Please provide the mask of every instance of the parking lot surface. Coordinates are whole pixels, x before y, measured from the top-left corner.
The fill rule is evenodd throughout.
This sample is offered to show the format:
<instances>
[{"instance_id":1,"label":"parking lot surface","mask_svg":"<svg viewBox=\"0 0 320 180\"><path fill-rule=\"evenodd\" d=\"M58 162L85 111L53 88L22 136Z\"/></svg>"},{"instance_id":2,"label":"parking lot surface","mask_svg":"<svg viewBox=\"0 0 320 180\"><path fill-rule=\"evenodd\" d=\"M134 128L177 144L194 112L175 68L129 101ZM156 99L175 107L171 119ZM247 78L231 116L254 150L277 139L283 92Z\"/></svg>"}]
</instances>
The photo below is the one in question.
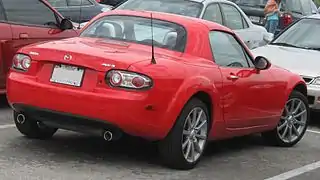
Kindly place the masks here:
<instances>
[{"instance_id":1,"label":"parking lot surface","mask_svg":"<svg viewBox=\"0 0 320 180\"><path fill-rule=\"evenodd\" d=\"M320 161L320 123L317 123L317 116L313 116L313 122L303 140L296 146L292 148L280 148L267 146L259 136L252 136L237 138L230 140L211 143L210 144L200 164L194 169L190 171L181 171L171 170L162 166L159 161L155 145L154 144L134 139L127 141L122 141L114 143L106 143L100 137L96 137L63 131L59 131L51 140L32 140L24 138L14 127L12 123L11 111L4 99L0 106L0 179L7 180L44 180L48 179L67 180L73 179L82 180L95 179L130 180L136 179L175 180L195 180L282 180L286 179L295 180L301 179L318 180L320 176L318 165Z\"/></svg>"}]
</instances>

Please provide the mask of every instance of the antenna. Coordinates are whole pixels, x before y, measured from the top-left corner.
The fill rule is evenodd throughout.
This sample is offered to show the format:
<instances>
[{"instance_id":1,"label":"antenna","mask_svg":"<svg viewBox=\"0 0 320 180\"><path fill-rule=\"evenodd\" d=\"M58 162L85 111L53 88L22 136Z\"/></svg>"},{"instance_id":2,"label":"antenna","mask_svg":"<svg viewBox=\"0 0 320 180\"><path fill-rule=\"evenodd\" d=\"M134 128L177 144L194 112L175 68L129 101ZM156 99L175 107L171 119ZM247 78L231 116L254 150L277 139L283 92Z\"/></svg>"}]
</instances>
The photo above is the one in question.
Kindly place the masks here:
<instances>
[{"instance_id":1,"label":"antenna","mask_svg":"<svg viewBox=\"0 0 320 180\"><path fill-rule=\"evenodd\" d=\"M81 0L80 5L79 19L78 29L82 28L81 27L81 23L82 13L82 8L83 0Z\"/></svg>"},{"instance_id":2,"label":"antenna","mask_svg":"<svg viewBox=\"0 0 320 180\"><path fill-rule=\"evenodd\" d=\"M156 64L156 61L154 55L154 45L153 30L153 21L152 12L151 15L151 20L150 18L151 22L151 35L152 43L151 41L152 55L151 62L152 64Z\"/></svg>"}]
</instances>

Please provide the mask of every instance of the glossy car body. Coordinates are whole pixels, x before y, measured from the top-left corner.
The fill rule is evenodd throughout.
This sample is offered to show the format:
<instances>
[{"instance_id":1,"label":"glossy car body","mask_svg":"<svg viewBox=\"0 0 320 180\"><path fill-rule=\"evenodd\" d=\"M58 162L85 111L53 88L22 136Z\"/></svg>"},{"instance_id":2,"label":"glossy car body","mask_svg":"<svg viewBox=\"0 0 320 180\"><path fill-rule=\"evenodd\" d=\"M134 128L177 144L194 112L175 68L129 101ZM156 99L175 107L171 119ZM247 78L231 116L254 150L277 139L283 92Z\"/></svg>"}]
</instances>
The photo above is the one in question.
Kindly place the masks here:
<instances>
[{"instance_id":1,"label":"glossy car body","mask_svg":"<svg viewBox=\"0 0 320 180\"><path fill-rule=\"evenodd\" d=\"M306 88L305 83L301 77L278 67L267 65L265 70L259 70L256 66L250 51L234 32L227 28L218 24L198 19L163 13L153 13L152 17L156 27L165 22L179 28L177 38L182 40L171 49L172 41L165 37L168 46L159 47L155 41L153 62L151 45L140 42L123 41L107 38L97 38L90 35L92 28L101 27L99 23L111 18L137 18L144 19L146 24L150 24L150 12L115 10L98 15L83 29L80 37L45 43L40 43L22 48L18 53L14 61L23 57L29 57L32 62L25 65L29 69L21 71L19 63L15 63L9 74L7 84L8 88L7 99L14 110L18 115L14 117L18 122L23 124L20 118L24 117L35 120L48 126L77 131L100 134L107 128L115 134L125 133L151 140L159 140L165 144L163 140L168 138L174 128L181 128L176 123L177 118L181 117L181 113L190 102L197 102L208 107L209 124L208 129L208 139L220 139L260 132L268 131L276 128L285 105L292 91L298 91L302 94L306 94ZM83 81L77 87L70 85L65 85L50 81L57 64L73 65L84 69ZM128 83L124 85L132 88L121 88L113 82L120 78L114 74L120 71L124 73L131 73L150 80L144 89L134 88ZM227 39L221 37L230 38L234 44L225 45L220 43ZM153 38L162 39L158 29ZM235 59L231 58L232 52L240 54ZM136 38L144 36L148 29L144 33L136 34ZM241 63L241 67L225 65ZM190 164L183 168L191 168L195 163ZM172 152L163 154L179 156ZM128 79L128 75L123 76L119 79ZM202 99L200 103L192 98ZM169 31L167 35L171 36L173 32ZM111 37L118 37L117 32ZM128 19L128 23L135 22ZM214 59L212 52L214 46ZM229 47L229 52L224 50ZM175 163L179 161L170 161Z\"/></svg>"},{"instance_id":2,"label":"glossy car body","mask_svg":"<svg viewBox=\"0 0 320 180\"><path fill-rule=\"evenodd\" d=\"M22 2L19 0L0 0L0 68L1 66L0 75L0 92L5 93L6 76L8 71L11 66L12 59L17 50L23 46L41 41L55 40L64 38L73 37L78 35L77 31L73 29L62 30L59 25L64 18L53 8L45 1L33 0L25 0ZM48 22L52 24L45 24Z\"/></svg>"},{"instance_id":3,"label":"glossy car body","mask_svg":"<svg viewBox=\"0 0 320 180\"><path fill-rule=\"evenodd\" d=\"M164 12L171 13L199 18L218 23L227 27L235 31L250 49L252 49L268 43L269 34L264 27L254 25L246 15L236 4L226 0L189 0L180 2L172 0L129 0L114 9L144 10Z\"/></svg>"},{"instance_id":4,"label":"glossy car body","mask_svg":"<svg viewBox=\"0 0 320 180\"><path fill-rule=\"evenodd\" d=\"M105 12L111 10L112 6L104 5L105 4L100 4L94 0L47 0L50 4L66 18L70 19L72 21L77 23L81 23L89 21L95 16L102 12Z\"/></svg>"},{"instance_id":5,"label":"glossy car body","mask_svg":"<svg viewBox=\"0 0 320 180\"><path fill-rule=\"evenodd\" d=\"M272 41L269 45L258 48L252 52L256 55L262 55L270 59L272 63L281 67L289 70L302 76L307 83L308 91L308 97L310 108L316 110L320 110L320 84L319 80L320 74L319 68L320 64L319 60L320 52L320 45L318 32L320 29L320 15L312 15L300 19L290 26L283 32ZM306 36L304 35L309 34Z\"/></svg>"}]
</instances>

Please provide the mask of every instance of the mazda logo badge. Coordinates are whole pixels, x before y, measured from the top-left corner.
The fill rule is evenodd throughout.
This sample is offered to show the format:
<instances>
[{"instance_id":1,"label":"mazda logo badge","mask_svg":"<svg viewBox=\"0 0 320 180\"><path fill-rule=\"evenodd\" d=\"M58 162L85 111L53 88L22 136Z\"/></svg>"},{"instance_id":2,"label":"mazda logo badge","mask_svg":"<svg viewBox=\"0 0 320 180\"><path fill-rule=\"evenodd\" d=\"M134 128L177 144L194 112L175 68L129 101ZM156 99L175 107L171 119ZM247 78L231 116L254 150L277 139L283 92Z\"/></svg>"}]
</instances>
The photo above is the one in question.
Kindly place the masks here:
<instances>
[{"instance_id":1,"label":"mazda logo badge","mask_svg":"<svg viewBox=\"0 0 320 180\"><path fill-rule=\"evenodd\" d=\"M64 60L69 61L72 59L72 56L68 54L64 56Z\"/></svg>"}]
</instances>

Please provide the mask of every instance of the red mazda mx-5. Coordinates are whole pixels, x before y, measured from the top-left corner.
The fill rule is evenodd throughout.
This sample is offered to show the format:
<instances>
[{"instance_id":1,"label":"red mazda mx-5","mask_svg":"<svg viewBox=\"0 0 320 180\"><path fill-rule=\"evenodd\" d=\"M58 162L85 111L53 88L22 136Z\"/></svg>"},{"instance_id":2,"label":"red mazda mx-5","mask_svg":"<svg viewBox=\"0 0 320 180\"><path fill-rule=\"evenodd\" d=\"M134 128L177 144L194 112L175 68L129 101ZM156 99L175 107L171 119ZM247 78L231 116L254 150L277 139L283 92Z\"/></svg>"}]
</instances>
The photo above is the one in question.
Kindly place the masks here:
<instances>
[{"instance_id":1,"label":"red mazda mx-5","mask_svg":"<svg viewBox=\"0 0 320 180\"><path fill-rule=\"evenodd\" d=\"M119 139L124 133L158 142L160 153L164 161L170 168L189 169L196 165L204 151L208 140L221 139L261 132L268 142L286 147L295 145L303 136L306 130L309 116L306 85L301 77L272 65L263 56L254 58L242 41L229 29L215 23L171 14L118 10L104 13L97 16L84 28L79 37L30 45L19 50L13 60L13 65L8 76L7 87L7 94L10 104L14 110L14 119L17 129L27 137L43 139L52 137L58 128L85 133L96 133L108 141Z\"/></svg>"}]
</instances>

